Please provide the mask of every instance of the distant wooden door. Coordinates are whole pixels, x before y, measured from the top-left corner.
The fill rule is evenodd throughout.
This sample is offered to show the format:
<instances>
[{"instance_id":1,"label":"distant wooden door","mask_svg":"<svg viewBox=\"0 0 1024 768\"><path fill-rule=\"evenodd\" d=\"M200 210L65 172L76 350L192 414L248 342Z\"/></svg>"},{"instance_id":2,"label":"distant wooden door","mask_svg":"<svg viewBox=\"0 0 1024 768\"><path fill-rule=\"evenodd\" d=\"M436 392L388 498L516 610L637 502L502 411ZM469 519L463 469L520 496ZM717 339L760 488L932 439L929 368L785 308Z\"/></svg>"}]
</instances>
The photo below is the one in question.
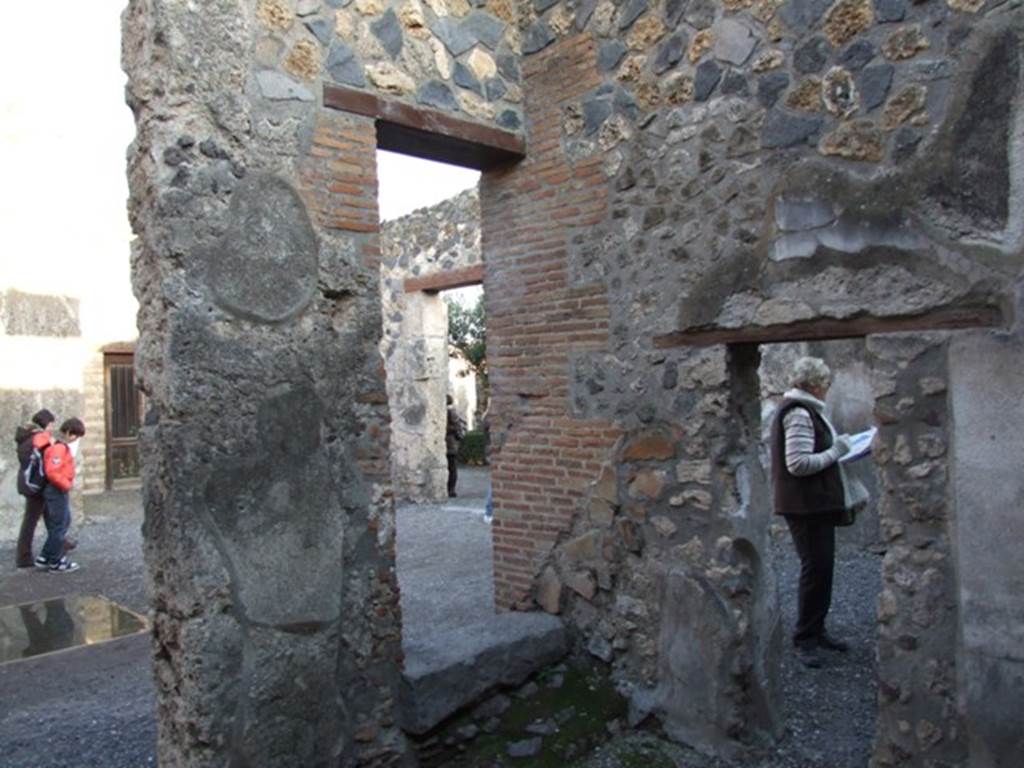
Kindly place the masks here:
<instances>
[{"instance_id":1,"label":"distant wooden door","mask_svg":"<svg viewBox=\"0 0 1024 768\"><path fill-rule=\"evenodd\" d=\"M140 467L138 447L138 435L141 424L142 407L141 394L135 384L132 354L109 353L104 356L105 381L107 457L106 486L111 488L123 481L131 481L140 477Z\"/></svg>"}]
</instances>

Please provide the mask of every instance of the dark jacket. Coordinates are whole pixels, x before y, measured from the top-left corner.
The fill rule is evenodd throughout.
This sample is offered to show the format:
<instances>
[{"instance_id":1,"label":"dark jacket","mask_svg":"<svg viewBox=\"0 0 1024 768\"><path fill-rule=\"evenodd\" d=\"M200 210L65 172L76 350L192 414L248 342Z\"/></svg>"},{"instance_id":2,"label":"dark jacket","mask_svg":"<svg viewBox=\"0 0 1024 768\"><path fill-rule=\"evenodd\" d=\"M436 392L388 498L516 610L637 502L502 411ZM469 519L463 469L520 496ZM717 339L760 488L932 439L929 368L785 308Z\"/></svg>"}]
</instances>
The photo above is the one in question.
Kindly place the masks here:
<instances>
[{"instance_id":1,"label":"dark jacket","mask_svg":"<svg viewBox=\"0 0 1024 768\"><path fill-rule=\"evenodd\" d=\"M458 453L460 443L465 436L465 425L462 419L458 414L453 406L447 407L447 416L445 440L446 454L452 455Z\"/></svg>"},{"instance_id":2,"label":"dark jacket","mask_svg":"<svg viewBox=\"0 0 1024 768\"><path fill-rule=\"evenodd\" d=\"M786 414L795 407L801 407L810 414L814 427L814 453L825 451L833 445L831 431L821 415L797 400L787 399L782 401L773 418L771 437L771 465L774 507L775 514L794 516L842 513L845 508L845 496L841 473L837 462L814 474L803 476L793 476L786 467L783 422Z\"/></svg>"}]
</instances>

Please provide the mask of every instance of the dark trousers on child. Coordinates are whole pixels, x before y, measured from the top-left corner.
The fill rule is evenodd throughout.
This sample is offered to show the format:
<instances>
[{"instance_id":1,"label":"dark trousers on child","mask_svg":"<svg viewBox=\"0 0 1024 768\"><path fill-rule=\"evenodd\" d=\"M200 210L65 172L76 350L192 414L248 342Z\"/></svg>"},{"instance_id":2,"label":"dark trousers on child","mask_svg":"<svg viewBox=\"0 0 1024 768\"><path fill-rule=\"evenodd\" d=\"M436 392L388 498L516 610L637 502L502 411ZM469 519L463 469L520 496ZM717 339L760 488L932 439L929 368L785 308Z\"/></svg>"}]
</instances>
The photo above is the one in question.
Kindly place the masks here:
<instances>
[{"instance_id":1,"label":"dark trousers on child","mask_svg":"<svg viewBox=\"0 0 1024 768\"><path fill-rule=\"evenodd\" d=\"M821 515L785 516L801 564L798 591L798 616L793 638L794 645L802 647L815 647L825 630L825 621L831 605L835 551L835 530L833 517L827 514Z\"/></svg>"},{"instance_id":2,"label":"dark trousers on child","mask_svg":"<svg viewBox=\"0 0 1024 768\"><path fill-rule=\"evenodd\" d=\"M25 496L25 509L18 537L16 558L18 567L29 567L34 564L33 555L33 541L38 522L45 512L45 501L42 495L38 496Z\"/></svg>"}]
</instances>

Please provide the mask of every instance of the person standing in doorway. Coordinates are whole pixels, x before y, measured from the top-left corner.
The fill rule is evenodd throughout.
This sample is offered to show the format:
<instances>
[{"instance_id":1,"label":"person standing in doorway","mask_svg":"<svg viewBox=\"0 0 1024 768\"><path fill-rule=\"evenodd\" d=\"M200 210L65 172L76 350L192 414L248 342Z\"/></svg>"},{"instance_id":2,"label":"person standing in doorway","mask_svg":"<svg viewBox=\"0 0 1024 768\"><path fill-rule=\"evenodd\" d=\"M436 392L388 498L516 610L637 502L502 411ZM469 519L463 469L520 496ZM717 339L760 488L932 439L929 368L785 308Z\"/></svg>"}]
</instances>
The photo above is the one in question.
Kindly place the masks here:
<instances>
[{"instance_id":1,"label":"person standing in doorway","mask_svg":"<svg viewBox=\"0 0 1024 768\"><path fill-rule=\"evenodd\" d=\"M63 573L77 570L80 566L68 558L64 553L65 539L71 520L70 500L69 495L75 479L75 458L79 441L86 433L84 423L79 418L70 418L61 425L57 441L46 450L43 457L47 480L44 492L46 505L45 520L48 533L47 539L41 554L35 561L37 567L46 569L53 573Z\"/></svg>"},{"instance_id":2,"label":"person standing in doorway","mask_svg":"<svg viewBox=\"0 0 1024 768\"><path fill-rule=\"evenodd\" d=\"M34 563L33 556L33 541L38 522L44 513L45 503L42 489L30 488L25 474L31 460L33 452L43 453L52 443L52 432L55 415L45 408L38 411L33 415L29 424L17 428L15 434L19 464L17 483L18 493L25 497L25 506L17 543L16 564L18 568L32 567Z\"/></svg>"},{"instance_id":3,"label":"person standing in doorway","mask_svg":"<svg viewBox=\"0 0 1024 768\"><path fill-rule=\"evenodd\" d=\"M848 645L826 633L825 622L831 604L835 548L835 526L846 507L846 495L839 459L851 449L848 435L838 435L824 414L826 395L831 383L831 371L821 358L803 357L795 362L790 382L793 388L786 392L774 416L771 435L772 478L775 514L784 516L800 560L797 624L792 639L799 659L806 667L821 667L820 649L845 652Z\"/></svg>"},{"instance_id":4,"label":"person standing in doorway","mask_svg":"<svg viewBox=\"0 0 1024 768\"><path fill-rule=\"evenodd\" d=\"M458 476L457 469L457 457L460 444L465 436L465 424L455 408L453 399L451 395L446 395L447 413L445 443L448 473L447 482L447 492L449 497L457 497L456 488Z\"/></svg>"}]
</instances>

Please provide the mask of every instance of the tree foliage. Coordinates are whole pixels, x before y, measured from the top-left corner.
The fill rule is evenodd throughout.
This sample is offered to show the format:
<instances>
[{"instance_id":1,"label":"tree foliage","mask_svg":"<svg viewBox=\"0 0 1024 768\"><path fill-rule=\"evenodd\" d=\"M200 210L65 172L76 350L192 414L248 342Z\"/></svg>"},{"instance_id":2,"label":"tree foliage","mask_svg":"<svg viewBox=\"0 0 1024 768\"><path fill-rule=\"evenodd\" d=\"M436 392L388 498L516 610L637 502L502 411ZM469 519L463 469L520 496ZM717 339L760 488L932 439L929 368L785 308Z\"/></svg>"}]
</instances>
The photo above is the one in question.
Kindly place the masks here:
<instances>
[{"instance_id":1,"label":"tree foliage","mask_svg":"<svg viewBox=\"0 0 1024 768\"><path fill-rule=\"evenodd\" d=\"M486 374L486 333L483 300L482 293L478 298L474 306L467 308L456 302L446 298L445 302L448 310L448 328L449 342L461 351L476 371L481 374Z\"/></svg>"}]
</instances>

